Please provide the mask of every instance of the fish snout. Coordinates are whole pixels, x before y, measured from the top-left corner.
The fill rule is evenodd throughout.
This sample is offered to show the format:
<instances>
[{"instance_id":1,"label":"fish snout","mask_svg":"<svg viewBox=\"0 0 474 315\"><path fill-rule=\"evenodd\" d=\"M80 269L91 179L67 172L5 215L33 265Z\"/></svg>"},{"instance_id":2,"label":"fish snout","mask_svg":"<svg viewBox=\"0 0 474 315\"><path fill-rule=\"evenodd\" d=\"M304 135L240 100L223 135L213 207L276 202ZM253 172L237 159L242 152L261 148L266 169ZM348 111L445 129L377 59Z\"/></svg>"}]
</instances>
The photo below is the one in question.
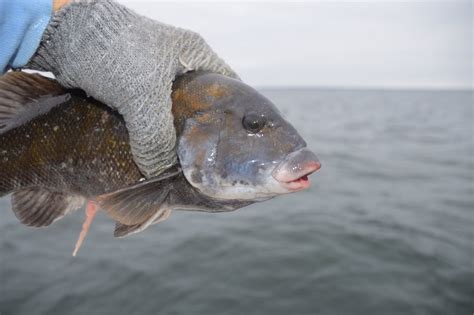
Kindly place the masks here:
<instances>
[{"instance_id":1,"label":"fish snout","mask_svg":"<svg viewBox=\"0 0 474 315\"><path fill-rule=\"evenodd\" d=\"M290 153L275 169L272 173L272 175L283 187L292 192L306 189L310 186L310 182L308 176L321 168L321 164L315 154L306 148Z\"/></svg>"}]
</instances>

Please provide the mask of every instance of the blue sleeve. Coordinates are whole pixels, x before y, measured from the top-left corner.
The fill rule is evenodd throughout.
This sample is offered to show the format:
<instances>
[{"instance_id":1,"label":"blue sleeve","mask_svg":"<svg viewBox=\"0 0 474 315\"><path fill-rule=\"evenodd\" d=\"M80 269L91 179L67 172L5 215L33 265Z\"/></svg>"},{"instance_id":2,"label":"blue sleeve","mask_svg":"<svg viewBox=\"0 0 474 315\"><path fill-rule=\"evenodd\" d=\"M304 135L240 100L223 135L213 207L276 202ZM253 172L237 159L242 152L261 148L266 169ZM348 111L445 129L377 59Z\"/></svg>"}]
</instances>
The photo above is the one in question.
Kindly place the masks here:
<instances>
[{"instance_id":1,"label":"blue sleeve","mask_svg":"<svg viewBox=\"0 0 474 315\"><path fill-rule=\"evenodd\" d=\"M39 45L44 31L49 21L52 14L52 4L53 0L0 0L0 75L4 73L10 68L17 68L25 65L36 51Z\"/></svg>"}]
</instances>

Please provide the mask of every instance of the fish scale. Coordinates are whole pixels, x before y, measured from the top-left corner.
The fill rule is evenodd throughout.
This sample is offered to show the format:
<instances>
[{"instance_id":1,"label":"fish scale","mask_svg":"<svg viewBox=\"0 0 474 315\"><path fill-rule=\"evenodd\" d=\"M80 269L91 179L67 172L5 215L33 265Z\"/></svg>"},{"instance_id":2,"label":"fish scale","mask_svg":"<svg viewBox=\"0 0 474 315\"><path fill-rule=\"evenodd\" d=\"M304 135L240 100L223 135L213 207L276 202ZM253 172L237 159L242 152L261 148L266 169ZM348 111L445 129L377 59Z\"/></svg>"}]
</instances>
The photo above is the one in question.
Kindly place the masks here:
<instances>
[{"instance_id":1,"label":"fish scale","mask_svg":"<svg viewBox=\"0 0 474 315\"><path fill-rule=\"evenodd\" d=\"M137 182L143 177L134 163L128 140L128 134L123 120L117 113L113 112L103 105L83 97L81 93L71 92L71 98L65 103L52 109L47 115L43 115L23 125L11 130L1 135L0 152L7 152L1 155L0 166L2 173L0 180L0 191L11 191L30 186L41 186L91 197L115 190Z\"/></svg>"}]
</instances>

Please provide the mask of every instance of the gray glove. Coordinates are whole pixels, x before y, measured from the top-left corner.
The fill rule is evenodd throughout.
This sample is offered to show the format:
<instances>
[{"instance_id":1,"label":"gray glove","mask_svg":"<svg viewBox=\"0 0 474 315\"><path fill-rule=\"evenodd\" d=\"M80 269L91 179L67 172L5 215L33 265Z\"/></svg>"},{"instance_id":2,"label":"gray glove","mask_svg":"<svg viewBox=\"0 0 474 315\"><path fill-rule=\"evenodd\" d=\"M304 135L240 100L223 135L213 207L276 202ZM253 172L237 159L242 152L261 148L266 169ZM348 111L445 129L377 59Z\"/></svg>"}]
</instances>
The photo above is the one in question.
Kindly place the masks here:
<instances>
[{"instance_id":1,"label":"gray glove","mask_svg":"<svg viewBox=\"0 0 474 315\"><path fill-rule=\"evenodd\" d=\"M176 162L175 144L176 137L171 110L171 91L172 83L176 76L190 70L205 70L233 77L238 77L225 62L216 55L199 34L157 22L142 16L111 0L76 1L65 7L55 14L45 32L39 48L27 67L34 69L53 72L60 83L66 87L82 88L91 96L116 109L123 115L130 135L130 142L135 161L145 176L149 177L157 175Z\"/></svg>"}]
</instances>

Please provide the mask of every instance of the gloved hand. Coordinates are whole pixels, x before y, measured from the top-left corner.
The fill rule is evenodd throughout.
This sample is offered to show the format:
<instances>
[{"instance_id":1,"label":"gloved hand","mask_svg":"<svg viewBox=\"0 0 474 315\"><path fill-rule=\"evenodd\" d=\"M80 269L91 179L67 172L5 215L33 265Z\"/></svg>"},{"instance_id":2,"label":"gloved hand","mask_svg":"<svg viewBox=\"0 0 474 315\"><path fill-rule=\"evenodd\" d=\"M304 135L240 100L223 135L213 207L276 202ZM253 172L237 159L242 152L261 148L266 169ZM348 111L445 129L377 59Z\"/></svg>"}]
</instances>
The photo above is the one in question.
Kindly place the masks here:
<instances>
[{"instance_id":1,"label":"gloved hand","mask_svg":"<svg viewBox=\"0 0 474 315\"><path fill-rule=\"evenodd\" d=\"M201 36L196 33L157 22L142 16L111 0L93 0L91 1L78 1L64 7L53 16L44 34L39 48L27 66L28 68L53 72L60 83L66 87L79 88L98 100L116 109L123 115L129 132L131 148L137 165L145 176L150 177L157 175L176 161L175 145L176 137L171 110L171 91L172 83L176 76L190 70L206 70L237 78L237 76L227 64L214 53Z\"/></svg>"}]
</instances>

